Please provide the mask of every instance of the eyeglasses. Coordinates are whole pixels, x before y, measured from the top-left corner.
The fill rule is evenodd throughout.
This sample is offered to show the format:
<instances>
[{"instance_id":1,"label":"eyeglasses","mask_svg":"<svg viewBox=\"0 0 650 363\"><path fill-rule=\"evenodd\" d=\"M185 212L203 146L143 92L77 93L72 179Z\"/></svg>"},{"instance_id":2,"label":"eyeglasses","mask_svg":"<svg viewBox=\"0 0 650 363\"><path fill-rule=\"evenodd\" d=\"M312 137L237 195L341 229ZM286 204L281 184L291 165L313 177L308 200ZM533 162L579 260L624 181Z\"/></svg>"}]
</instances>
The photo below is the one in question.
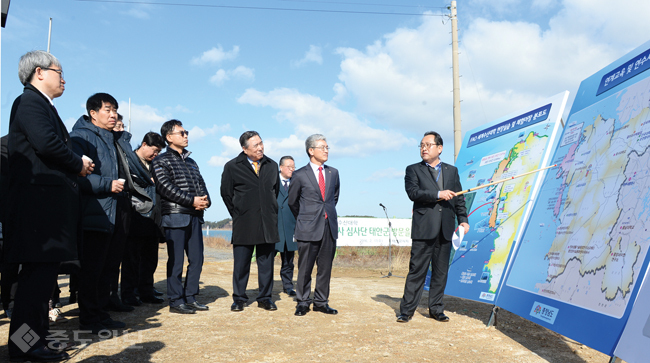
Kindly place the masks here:
<instances>
[{"instance_id":1,"label":"eyeglasses","mask_svg":"<svg viewBox=\"0 0 650 363\"><path fill-rule=\"evenodd\" d=\"M418 145L419 150L420 149L424 148L429 149L435 146L440 144L432 143L422 143Z\"/></svg>"},{"instance_id":2,"label":"eyeglasses","mask_svg":"<svg viewBox=\"0 0 650 363\"><path fill-rule=\"evenodd\" d=\"M294 167L289 167L285 165L284 165L280 167L286 168L291 171L295 171L297 169Z\"/></svg>"},{"instance_id":3,"label":"eyeglasses","mask_svg":"<svg viewBox=\"0 0 650 363\"><path fill-rule=\"evenodd\" d=\"M189 136L189 131L185 130L183 131L182 131L170 133L172 135L177 135L184 136L182 135Z\"/></svg>"},{"instance_id":4,"label":"eyeglasses","mask_svg":"<svg viewBox=\"0 0 650 363\"><path fill-rule=\"evenodd\" d=\"M59 74L61 79L64 79L64 74L62 69L46 68L41 68L44 70L48 70L53 71Z\"/></svg>"},{"instance_id":5,"label":"eyeglasses","mask_svg":"<svg viewBox=\"0 0 650 363\"><path fill-rule=\"evenodd\" d=\"M317 147L312 147L315 149L320 149L322 151L329 151L330 149L330 147L326 146L319 146Z\"/></svg>"}]
</instances>

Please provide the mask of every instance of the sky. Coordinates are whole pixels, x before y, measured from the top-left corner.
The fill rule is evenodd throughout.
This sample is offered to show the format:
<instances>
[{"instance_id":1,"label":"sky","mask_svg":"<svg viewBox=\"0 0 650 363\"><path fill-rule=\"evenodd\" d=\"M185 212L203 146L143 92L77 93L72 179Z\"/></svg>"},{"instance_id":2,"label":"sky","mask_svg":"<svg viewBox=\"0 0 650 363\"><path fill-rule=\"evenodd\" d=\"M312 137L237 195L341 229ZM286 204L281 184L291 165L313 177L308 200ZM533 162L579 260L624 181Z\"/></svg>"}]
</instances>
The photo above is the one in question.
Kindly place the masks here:
<instances>
[{"instance_id":1,"label":"sky","mask_svg":"<svg viewBox=\"0 0 650 363\"><path fill-rule=\"evenodd\" d=\"M308 163L304 142L311 133L324 133L331 148L327 164L339 170L341 185L337 214L385 217L381 202L391 218L411 218L412 203L404 191L405 166L421 161L417 147L424 132L434 129L444 140L443 162L454 164L452 89L450 2L433 0L220 0L99 1L95 0L12 0L1 36L0 134L7 134L11 104L23 91L17 76L18 58L29 50L47 50L49 21L52 17L51 53L59 59L65 72L66 92L54 102L69 131L85 110L86 98L97 92L108 92L119 101L119 112L131 121L132 144L137 146L147 131L160 132L161 123L175 117L190 131L188 148L201 170L213 203L206 213L206 220L217 221L230 217L219 195L223 165L242 151L237 138L247 129L259 132L265 144L265 154L277 161L284 155L293 155L298 168ZM567 113L581 81L650 38L650 2L642 0L613 1L603 0L458 0L461 112L463 133L566 90L571 91Z\"/></svg>"}]
</instances>

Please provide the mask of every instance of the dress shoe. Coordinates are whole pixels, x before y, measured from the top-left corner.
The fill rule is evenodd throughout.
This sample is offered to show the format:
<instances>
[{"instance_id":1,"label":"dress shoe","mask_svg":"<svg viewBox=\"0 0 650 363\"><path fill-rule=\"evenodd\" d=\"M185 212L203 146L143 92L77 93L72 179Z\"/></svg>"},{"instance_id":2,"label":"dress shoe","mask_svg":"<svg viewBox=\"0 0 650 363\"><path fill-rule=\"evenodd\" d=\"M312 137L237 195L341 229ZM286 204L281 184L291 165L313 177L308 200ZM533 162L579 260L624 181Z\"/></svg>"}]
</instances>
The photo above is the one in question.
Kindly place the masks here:
<instances>
[{"instance_id":1,"label":"dress shoe","mask_svg":"<svg viewBox=\"0 0 650 363\"><path fill-rule=\"evenodd\" d=\"M303 305L302 305L297 306L297 307L294 315L299 316L303 316L307 314L310 310L309 306Z\"/></svg>"},{"instance_id":2,"label":"dress shoe","mask_svg":"<svg viewBox=\"0 0 650 363\"><path fill-rule=\"evenodd\" d=\"M404 323L405 323L411 320L413 315L401 314L397 317L397 322Z\"/></svg>"},{"instance_id":3,"label":"dress shoe","mask_svg":"<svg viewBox=\"0 0 650 363\"><path fill-rule=\"evenodd\" d=\"M273 311L277 310L277 307L275 303L274 303L269 299L266 300L258 301L258 307L260 307L264 309L269 311Z\"/></svg>"},{"instance_id":4,"label":"dress shoe","mask_svg":"<svg viewBox=\"0 0 650 363\"><path fill-rule=\"evenodd\" d=\"M45 346L42 346L32 351L22 354L22 355L10 357L10 362L28 362L26 361L35 362L56 362L69 359L70 358L68 354L64 352L60 351L52 350Z\"/></svg>"},{"instance_id":5,"label":"dress shoe","mask_svg":"<svg viewBox=\"0 0 650 363\"><path fill-rule=\"evenodd\" d=\"M109 329L121 329L126 327L126 325L124 322L116 321L109 317L109 318L106 319L101 321L101 325L102 325Z\"/></svg>"},{"instance_id":6,"label":"dress shoe","mask_svg":"<svg viewBox=\"0 0 650 363\"><path fill-rule=\"evenodd\" d=\"M191 303L186 303L185 305L198 311L205 311L209 310L209 307L205 305L201 304L196 301L195 301Z\"/></svg>"},{"instance_id":7,"label":"dress shoe","mask_svg":"<svg viewBox=\"0 0 650 363\"><path fill-rule=\"evenodd\" d=\"M438 313L434 313L430 312L429 314L431 318L440 322L447 322L450 320L448 316L445 315L444 312Z\"/></svg>"},{"instance_id":8,"label":"dress shoe","mask_svg":"<svg viewBox=\"0 0 650 363\"><path fill-rule=\"evenodd\" d=\"M322 312L322 313L335 315L338 314L338 311L332 308L328 305L327 304L324 306L318 306L314 305L313 310L316 312Z\"/></svg>"},{"instance_id":9,"label":"dress shoe","mask_svg":"<svg viewBox=\"0 0 650 363\"><path fill-rule=\"evenodd\" d=\"M100 323L95 323L91 324L85 325L80 325L80 330L85 332L89 332L94 335L98 335L101 331L111 331L108 328Z\"/></svg>"},{"instance_id":10,"label":"dress shoe","mask_svg":"<svg viewBox=\"0 0 650 363\"><path fill-rule=\"evenodd\" d=\"M243 311L245 302L241 301L235 301L231 306L231 311L237 311L235 312Z\"/></svg>"},{"instance_id":11,"label":"dress shoe","mask_svg":"<svg viewBox=\"0 0 650 363\"><path fill-rule=\"evenodd\" d=\"M164 294L163 292L156 290L158 289L153 288L153 295L156 296L163 296Z\"/></svg>"},{"instance_id":12,"label":"dress shoe","mask_svg":"<svg viewBox=\"0 0 650 363\"><path fill-rule=\"evenodd\" d=\"M186 314L195 314L196 312L197 311L190 306L186 304L181 304L177 306L170 306L169 311L173 313Z\"/></svg>"},{"instance_id":13,"label":"dress shoe","mask_svg":"<svg viewBox=\"0 0 650 363\"><path fill-rule=\"evenodd\" d=\"M131 306L140 306L144 303L136 296L134 296L130 297L122 298L122 300L123 304Z\"/></svg>"},{"instance_id":14,"label":"dress shoe","mask_svg":"<svg viewBox=\"0 0 650 363\"><path fill-rule=\"evenodd\" d=\"M161 304L165 302L165 299L159 297L154 295L150 296L142 296L140 299L141 302L151 304Z\"/></svg>"},{"instance_id":15,"label":"dress shoe","mask_svg":"<svg viewBox=\"0 0 650 363\"><path fill-rule=\"evenodd\" d=\"M295 297L297 295L295 290L291 289L284 289L284 292L288 295L292 297Z\"/></svg>"}]
</instances>

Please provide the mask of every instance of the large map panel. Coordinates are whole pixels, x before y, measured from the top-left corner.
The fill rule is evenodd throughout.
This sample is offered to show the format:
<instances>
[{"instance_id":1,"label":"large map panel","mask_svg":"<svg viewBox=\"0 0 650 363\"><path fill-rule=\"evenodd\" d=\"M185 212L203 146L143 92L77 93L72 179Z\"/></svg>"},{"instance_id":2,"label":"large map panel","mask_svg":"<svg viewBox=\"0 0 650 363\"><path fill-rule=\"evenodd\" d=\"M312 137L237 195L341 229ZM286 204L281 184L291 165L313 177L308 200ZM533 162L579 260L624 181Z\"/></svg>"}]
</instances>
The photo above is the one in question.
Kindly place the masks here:
<instances>
[{"instance_id":1,"label":"large map panel","mask_svg":"<svg viewBox=\"0 0 650 363\"><path fill-rule=\"evenodd\" d=\"M624 326L647 264L647 254L650 243L650 151L650 73L640 73L608 89L607 85L614 75L627 72L629 61L633 65L640 52L618 60L618 66L610 66L583 82L574 106L552 160L560 166L546 175L498 300L497 305L588 345L607 354L611 354ZM591 102L577 99L582 96L589 98Z\"/></svg>"},{"instance_id":2,"label":"large map panel","mask_svg":"<svg viewBox=\"0 0 650 363\"><path fill-rule=\"evenodd\" d=\"M531 205L530 201L541 179L534 173L466 194L469 218L470 230L452 258L445 294L494 304L518 232ZM544 166L548 162L569 92L564 92L503 118L466 133L464 141L456 162L463 188L468 189L533 171ZM530 123L518 123L524 118Z\"/></svg>"}]
</instances>

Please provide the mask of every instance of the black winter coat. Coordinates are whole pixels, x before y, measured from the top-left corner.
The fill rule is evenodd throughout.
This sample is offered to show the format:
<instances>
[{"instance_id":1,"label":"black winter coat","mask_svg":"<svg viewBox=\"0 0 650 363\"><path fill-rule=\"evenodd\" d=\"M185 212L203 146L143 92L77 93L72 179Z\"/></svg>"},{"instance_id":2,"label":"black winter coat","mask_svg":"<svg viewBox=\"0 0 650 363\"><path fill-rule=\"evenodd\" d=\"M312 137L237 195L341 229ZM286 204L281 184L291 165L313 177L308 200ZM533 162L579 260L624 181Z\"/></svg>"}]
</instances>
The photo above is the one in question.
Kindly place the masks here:
<instances>
[{"instance_id":1,"label":"black winter coat","mask_svg":"<svg viewBox=\"0 0 650 363\"><path fill-rule=\"evenodd\" d=\"M162 215L177 214L186 214L203 217L203 211L198 211L193 207L194 197L207 195L210 202L209 193L195 161L188 156L192 153L183 149L183 156L168 146L165 152L159 155L153 160L154 178L157 191L161 197Z\"/></svg>"},{"instance_id":2,"label":"black winter coat","mask_svg":"<svg viewBox=\"0 0 650 363\"><path fill-rule=\"evenodd\" d=\"M73 152L71 140L67 131L55 109L41 92L31 85L26 85L23 94L15 100L11 110L8 139L8 179L7 200L2 207L6 209L7 222L4 226L4 261L13 263L34 262L56 262L77 259L77 240L80 233L80 194L76 176L82 169L83 163L81 157Z\"/></svg>"},{"instance_id":3,"label":"black winter coat","mask_svg":"<svg viewBox=\"0 0 650 363\"><path fill-rule=\"evenodd\" d=\"M232 245L254 245L268 243L276 243L280 241L278 230L278 207L277 198L279 191L279 172L278 163L264 155L260 162L259 177L254 171L245 153L242 152L238 157L226 163L222 174L221 189L221 196L233 220Z\"/></svg>"}]
</instances>

